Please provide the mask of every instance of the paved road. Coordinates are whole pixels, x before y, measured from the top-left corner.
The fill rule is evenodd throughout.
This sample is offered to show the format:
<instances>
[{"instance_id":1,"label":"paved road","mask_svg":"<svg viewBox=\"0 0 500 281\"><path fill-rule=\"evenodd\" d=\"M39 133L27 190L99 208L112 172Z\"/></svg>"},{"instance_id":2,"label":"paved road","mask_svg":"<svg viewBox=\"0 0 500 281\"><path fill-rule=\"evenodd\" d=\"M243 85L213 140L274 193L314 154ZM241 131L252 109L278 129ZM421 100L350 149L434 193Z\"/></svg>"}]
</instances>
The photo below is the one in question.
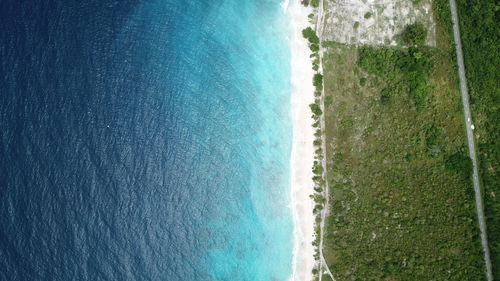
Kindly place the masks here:
<instances>
[{"instance_id":1,"label":"paved road","mask_svg":"<svg viewBox=\"0 0 500 281\"><path fill-rule=\"evenodd\" d=\"M465 71L459 26L458 16L456 6L455 0L450 0L450 5L452 17L453 28L457 59L460 84L460 88L463 104L467 135L470 158L472 159L473 167L473 182L475 194L476 207L481 235L481 241L483 249L486 268L487 281L491 281L493 280L491 263L487 235L485 219L479 180L477 159L476 155L471 115L470 111L468 90L466 80Z\"/></svg>"}]
</instances>

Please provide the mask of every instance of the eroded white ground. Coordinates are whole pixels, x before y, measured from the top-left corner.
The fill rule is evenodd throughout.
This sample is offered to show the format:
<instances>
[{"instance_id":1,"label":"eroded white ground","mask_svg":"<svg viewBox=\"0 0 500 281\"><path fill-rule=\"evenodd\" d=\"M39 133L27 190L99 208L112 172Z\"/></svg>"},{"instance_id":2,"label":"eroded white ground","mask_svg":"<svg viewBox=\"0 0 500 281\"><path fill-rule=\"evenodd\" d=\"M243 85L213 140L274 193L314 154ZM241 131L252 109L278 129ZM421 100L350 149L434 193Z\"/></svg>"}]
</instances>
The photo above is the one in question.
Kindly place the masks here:
<instances>
[{"instance_id":1,"label":"eroded white ground","mask_svg":"<svg viewBox=\"0 0 500 281\"><path fill-rule=\"evenodd\" d=\"M422 0L419 4L414 4L412 0L324 0L322 39L332 41L353 45L360 45L364 44L377 45L397 45L396 35L400 34L406 25L416 22L423 23L428 29L428 35L427 44L431 46L435 46L435 25L433 18L431 5L431 0ZM371 14L368 18L367 12Z\"/></svg>"}]
</instances>

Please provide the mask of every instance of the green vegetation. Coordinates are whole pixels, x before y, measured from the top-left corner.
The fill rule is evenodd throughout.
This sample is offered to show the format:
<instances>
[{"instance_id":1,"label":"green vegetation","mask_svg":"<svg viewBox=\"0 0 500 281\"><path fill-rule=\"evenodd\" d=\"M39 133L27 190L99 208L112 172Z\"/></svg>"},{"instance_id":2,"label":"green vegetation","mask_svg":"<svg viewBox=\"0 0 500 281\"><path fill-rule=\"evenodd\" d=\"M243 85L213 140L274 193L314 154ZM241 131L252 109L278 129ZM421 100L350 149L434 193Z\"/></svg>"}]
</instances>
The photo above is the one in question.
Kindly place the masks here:
<instances>
[{"instance_id":1,"label":"green vegetation","mask_svg":"<svg viewBox=\"0 0 500 281\"><path fill-rule=\"evenodd\" d=\"M482 184L489 243L494 277L500 278L500 120L500 92L498 80L500 76L500 60L499 43L500 26L498 22L498 1L490 0L458 0L457 4L465 65L471 103L471 111L476 127L475 131L478 154L480 176Z\"/></svg>"},{"instance_id":2,"label":"green vegetation","mask_svg":"<svg viewBox=\"0 0 500 281\"><path fill-rule=\"evenodd\" d=\"M323 80L323 75L322 75L318 73L316 73L313 77L313 84L317 89L321 89L322 88Z\"/></svg>"},{"instance_id":3,"label":"green vegetation","mask_svg":"<svg viewBox=\"0 0 500 281\"><path fill-rule=\"evenodd\" d=\"M315 8L319 7L319 0L311 0L311 5Z\"/></svg>"},{"instance_id":4,"label":"green vegetation","mask_svg":"<svg viewBox=\"0 0 500 281\"><path fill-rule=\"evenodd\" d=\"M308 22L311 24L315 24L316 22L316 21L315 17L313 13L312 13L308 15Z\"/></svg>"},{"instance_id":5,"label":"green vegetation","mask_svg":"<svg viewBox=\"0 0 500 281\"><path fill-rule=\"evenodd\" d=\"M340 43L339 43L332 41L323 41L321 44L322 46L326 48L327 47L334 47L339 45L343 45Z\"/></svg>"},{"instance_id":6,"label":"green vegetation","mask_svg":"<svg viewBox=\"0 0 500 281\"><path fill-rule=\"evenodd\" d=\"M325 89L325 107L323 114L326 122L327 176L330 187L330 212L327 220L324 252L327 263L338 280L485 280L484 267L471 178L471 162L468 156L461 103L455 66L447 0L436 0L435 13L438 17L437 48L431 48L420 46L426 40L419 28L406 28L411 48L375 47L352 47L333 42L323 42L322 46L328 48L323 59L324 76L320 80Z\"/></svg>"},{"instance_id":7,"label":"green vegetation","mask_svg":"<svg viewBox=\"0 0 500 281\"><path fill-rule=\"evenodd\" d=\"M322 112L319 105L317 104L310 104L311 111L314 112L312 113L318 116L322 114Z\"/></svg>"},{"instance_id":8,"label":"green vegetation","mask_svg":"<svg viewBox=\"0 0 500 281\"><path fill-rule=\"evenodd\" d=\"M310 27L308 27L303 30L302 29L302 34L304 38L308 39L308 41L312 44L319 44L319 38L316 34L316 32Z\"/></svg>"},{"instance_id":9,"label":"green vegetation","mask_svg":"<svg viewBox=\"0 0 500 281\"><path fill-rule=\"evenodd\" d=\"M321 175L323 172L323 168L320 162L316 161L314 163L313 169L313 173L316 175Z\"/></svg>"},{"instance_id":10,"label":"green vegetation","mask_svg":"<svg viewBox=\"0 0 500 281\"><path fill-rule=\"evenodd\" d=\"M312 52L318 52L319 50L319 46L316 44L310 44L310 48Z\"/></svg>"},{"instance_id":11,"label":"green vegetation","mask_svg":"<svg viewBox=\"0 0 500 281\"><path fill-rule=\"evenodd\" d=\"M390 82L383 88L381 93L383 102L387 102L394 96L408 95L413 100L415 107L419 110L425 108L427 96L432 89L427 82L430 73L433 67L433 54L432 50L421 48L398 49L392 48L378 48L365 46L360 48L358 62L360 67L366 71L381 77L386 77Z\"/></svg>"},{"instance_id":12,"label":"green vegetation","mask_svg":"<svg viewBox=\"0 0 500 281\"><path fill-rule=\"evenodd\" d=\"M313 145L318 146L322 145L321 144L321 139L317 139L313 141Z\"/></svg>"},{"instance_id":13,"label":"green vegetation","mask_svg":"<svg viewBox=\"0 0 500 281\"><path fill-rule=\"evenodd\" d=\"M401 38L403 42L406 46L415 46L424 44L427 37L427 30L423 24L419 23L415 23L407 26L406 27L401 35Z\"/></svg>"},{"instance_id":14,"label":"green vegetation","mask_svg":"<svg viewBox=\"0 0 500 281\"><path fill-rule=\"evenodd\" d=\"M360 78L359 82L361 86L365 86L366 84L367 79L365 77L361 77L363 78Z\"/></svg>"},{"instance_id":15,"label":"green vegetation","mask_svg":"<svg viewBox=\"0 0 500 281\"><path fill-rule=\"evenodd\" d=\"M447 157L445 161L445 165L447 169L451 170L457 173L457 174L466 176L465 179L466 179L470 178L466 175L469 175L472 168L472 164L470 160L469 156L462 152L457 152Z\"/></svg>"},{"instance_id":16,"label":"green vegetation","mask_svg":"<svg viewBox=\"0 0 500 281\"><path fill-rule=\"evenodd\" d=\"M323 133L320 127L320 118L323 114L321 103L321 99L323 88L323 75L318 72L320 61L319 49L320 51L320 40L315 31L310 26L302 30L302 34L309 42L309 46L312 53L309 58L313 59L312 68L315 72L315 74L312 81L315 88L314 96L316 97L314 103L309 105L313 114L312 117L315 122L311 125L317 129L314 135L316 139L312 142L315 147L315 159L312 170L313 174L314 190L315 194L311 196L315 204L313 211L316 217L315 232L315 240L312 242L315 247L314 259L319 260L319 256L318 247L320 243L320 228L319 223L321 220L320 213L325 207L324 189L325 181L323 177L324 171L322 161L324 157L322 146L322 137ZM313 269L313 274L317 279L320 273L318 268ZM312 0L312 6L318 7L319 1ZM332 103L331 98L328 103ZM324 280L329 280L328 278L324 278ZM315 17L310 15L309 18ZM326 99L324 104L327 104Z\"/></svg>"},{"instance_id":17,"label":"green vegetation","mask_svg":"<svg viewBox=\"0 0 500 281\"><path fill-rule=\"evenodd\" d=\"M373 14L370 12L368 12L364 14L364 18L367 19L371 18Z\"/></svg>"}]
</instances>

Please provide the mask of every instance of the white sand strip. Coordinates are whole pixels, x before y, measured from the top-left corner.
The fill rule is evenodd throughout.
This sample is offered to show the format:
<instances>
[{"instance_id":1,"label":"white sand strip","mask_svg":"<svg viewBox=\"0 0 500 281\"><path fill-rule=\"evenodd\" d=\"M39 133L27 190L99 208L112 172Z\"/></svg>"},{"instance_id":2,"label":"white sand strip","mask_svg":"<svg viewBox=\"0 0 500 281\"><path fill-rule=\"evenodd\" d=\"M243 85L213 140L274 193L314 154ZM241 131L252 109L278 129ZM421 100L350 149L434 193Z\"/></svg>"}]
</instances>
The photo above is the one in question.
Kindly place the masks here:
<instances>
[{"instance_id":1,"label":"white sand strip","mask_svg":"<svg viewBox=\"0 0 500 281\"><path fill-rule=\"evenodd\" d=\"M312 166L314 159L314 149L313 145L314 135L312 114L308 105L314 102L314 88L312 84L313 71L311 59L309 58L310 52L307 42L302 36L301 30L308 26L308 15L312 10L301 5L299 0L291 0L287 11L292 23L290 42L291 46L291 80L292 86L291 109L293 128L293 141L291 159L291 200L294 223L294 238L293 271L290 280L305 281L312 280L312 270L315 264L313 243L314 237L314 230L313 201L309 196L313 193Z\"/></svg>"}]
</instances>

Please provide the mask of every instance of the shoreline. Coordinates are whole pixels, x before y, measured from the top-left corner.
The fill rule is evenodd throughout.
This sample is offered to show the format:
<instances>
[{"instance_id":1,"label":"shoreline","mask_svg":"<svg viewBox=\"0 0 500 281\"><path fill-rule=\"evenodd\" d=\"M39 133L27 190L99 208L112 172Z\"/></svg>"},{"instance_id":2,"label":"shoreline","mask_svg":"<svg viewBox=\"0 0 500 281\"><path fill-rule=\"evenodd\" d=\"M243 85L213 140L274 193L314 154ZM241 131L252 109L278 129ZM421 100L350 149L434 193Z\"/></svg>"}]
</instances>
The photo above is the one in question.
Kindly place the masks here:
<instances>
[{"instance_id":1,"label":"shoreline","mask_svg":"<svg viewBox=\"0 0 500 281\"><path fill-rule=\"evenodd\" d=\"M312 280L313 276L312 271L316 263L314 256L314 223L315 219L313 213L314 203L310 197L313 193L314 186L312 168L315 152L313 144L314 139L314 132L312 114L308 104L314 103L314 87L312 83L313 73L308 42L302 37L302 30L309 25L307 15L312 12L311 8L302 6L299 0L292 0L286 9L291 21L291 35L290 39L291 55L291 82L292 86L291 111L293 130L292 150L290 163L291 167L291 203L294 225L294 239L292 273L290 280Z\"/></svg>"}]
</instances>

